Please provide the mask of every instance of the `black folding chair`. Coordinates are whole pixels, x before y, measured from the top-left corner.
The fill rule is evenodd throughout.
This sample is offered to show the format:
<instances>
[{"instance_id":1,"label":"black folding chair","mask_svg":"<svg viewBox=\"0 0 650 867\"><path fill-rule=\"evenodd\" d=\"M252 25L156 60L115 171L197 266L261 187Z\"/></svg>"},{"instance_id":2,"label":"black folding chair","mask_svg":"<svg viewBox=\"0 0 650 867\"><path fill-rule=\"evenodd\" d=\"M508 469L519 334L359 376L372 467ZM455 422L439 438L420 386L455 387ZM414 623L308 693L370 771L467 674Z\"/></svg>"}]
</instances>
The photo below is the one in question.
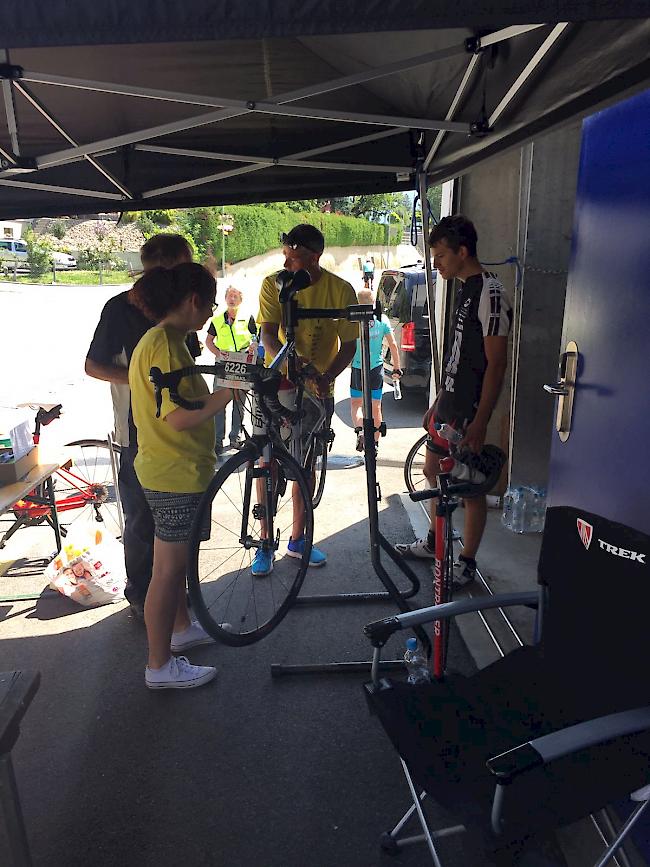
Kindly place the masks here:
<instances>
[{"instance_id":1,"label":"black folding chair","mask_svg":"<svg viewBox=\"0 0 650 867\"><path fill-rule=\"evenodd\" d=\"M382 835L382 846L391 852L418 839L427 843L435 866L442 863L433 840L468 829L478 833L487 863L515 863L540 835L595 812L629 795L637 805L596 867L604 867L648 805L650 794L650 714L647 665L642 654L647 639L650 596L650 537L622 525L569 506L548 509L538 569L539 591L460 600L387 618L364 628L375 649L373 662L378 663L382 647L394 632L467 612L519 604L537 608L536 644L519 649L469 677L451 675L440 681L420 686L380 679L375 665L372 682L364 687L371 710L378 718L400 756L414 804L392 831ZM421 804L428 795L459 819L454 827L432 832L428 827ZM399 837L411 814L417 813L424 834L408 838Z\"/></svg>"}]
</instances>

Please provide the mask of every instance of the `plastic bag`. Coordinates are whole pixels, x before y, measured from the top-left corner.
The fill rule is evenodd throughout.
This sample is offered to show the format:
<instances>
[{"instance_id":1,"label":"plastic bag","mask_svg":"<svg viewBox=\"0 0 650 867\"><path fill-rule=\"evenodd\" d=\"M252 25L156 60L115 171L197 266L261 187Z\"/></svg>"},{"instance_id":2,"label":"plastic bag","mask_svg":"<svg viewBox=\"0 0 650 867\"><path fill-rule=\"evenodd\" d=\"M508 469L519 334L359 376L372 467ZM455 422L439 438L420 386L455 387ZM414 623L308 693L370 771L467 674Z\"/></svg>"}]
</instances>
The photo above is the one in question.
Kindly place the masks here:
<instances>
[{"instance_id":1,"label":"plastic bag","mask_svg":"<svg viewBox=\"0 0 650 867\"><path fill-rule=\"evenodd\" d=\"M123 600L126 576L123 545L113 536L102 529L81 529L71 532L63 541L62 549L45 570L45 575L50 583L50 587L84 606L98 606Z\"/></svg>"}]
</instances>

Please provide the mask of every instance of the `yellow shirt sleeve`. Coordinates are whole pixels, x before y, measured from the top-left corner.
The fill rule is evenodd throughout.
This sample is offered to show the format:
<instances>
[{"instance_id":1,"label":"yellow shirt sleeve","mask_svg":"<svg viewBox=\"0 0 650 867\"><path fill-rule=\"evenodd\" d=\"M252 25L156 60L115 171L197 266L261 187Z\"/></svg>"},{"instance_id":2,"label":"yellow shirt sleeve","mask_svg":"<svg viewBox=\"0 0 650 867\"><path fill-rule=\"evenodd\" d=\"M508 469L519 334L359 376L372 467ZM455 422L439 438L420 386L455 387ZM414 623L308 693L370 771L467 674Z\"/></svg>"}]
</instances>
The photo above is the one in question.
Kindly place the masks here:
<instances>
[{"instance_id":1,"label":"yellow shirt sleeve","mask_svg":"<svg viewBox=\"0 0 650 867\"><path fill-rule=\"evenodd\" d=\"M269 323L281 325L282 321L282 312L280 303L278 290L275 284L275 274L266 277L263 282L259 297L259 309L257 317L257 324Z\"/></svg>"}]
</instances>

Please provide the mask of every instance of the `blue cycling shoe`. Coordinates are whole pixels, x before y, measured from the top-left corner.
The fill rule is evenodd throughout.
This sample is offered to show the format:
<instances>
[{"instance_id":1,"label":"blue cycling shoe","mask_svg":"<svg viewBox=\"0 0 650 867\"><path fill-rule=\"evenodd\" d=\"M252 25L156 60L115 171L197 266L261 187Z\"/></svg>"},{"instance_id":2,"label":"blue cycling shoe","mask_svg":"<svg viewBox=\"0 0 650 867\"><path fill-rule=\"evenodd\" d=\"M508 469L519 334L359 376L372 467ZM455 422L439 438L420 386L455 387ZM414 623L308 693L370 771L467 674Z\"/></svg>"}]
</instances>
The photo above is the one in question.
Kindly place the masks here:
<instances>
[{"instance_id":1,"label":"blue cycling shoe","mask_svg":"<svg viewBox=\"0 0 650 867\"><path fill-rule=\"evenodd\" d=\"M273 570L274 552L271 550L266 550L258 547L251 568L251 572L254 577L263 577L270 574Z\"/></svg>"},{"instance_id":2,"label":"blue cycling shoe","mask_svg":"<svg viewBox=\"0 0 650 867\"><path fill-rule=\"evenodd\" d=\"M298 559L302 558L305 545L304 536L297 540L290 539L288 545L287 552L287 556L293 557ZM312 546L309 564L310 567L320 567L325 565L327 561L327 555L315 546Z\"/></svg>"}]
</instances>

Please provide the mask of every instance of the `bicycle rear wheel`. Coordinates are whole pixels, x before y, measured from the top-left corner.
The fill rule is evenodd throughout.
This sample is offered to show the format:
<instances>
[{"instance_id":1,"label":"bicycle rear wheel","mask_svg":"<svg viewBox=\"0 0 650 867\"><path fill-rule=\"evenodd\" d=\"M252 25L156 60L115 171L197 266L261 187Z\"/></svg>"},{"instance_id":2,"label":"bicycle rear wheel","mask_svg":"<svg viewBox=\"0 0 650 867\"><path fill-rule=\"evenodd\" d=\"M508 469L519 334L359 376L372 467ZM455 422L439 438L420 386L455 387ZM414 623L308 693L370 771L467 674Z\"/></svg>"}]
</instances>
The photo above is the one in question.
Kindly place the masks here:
<instances>
[{"instance_id":1,"label":"bicycle rear wheel","mask_svg":"<svg viewBox=\"0 0 650 867\"><path fill-rule=\"evenodd\" d=\"M217 640L232 646L242 646L258 641L270 633L285 616L300 590L309 562L313 533L313 511L308 487L302 470L297 462L284 452L273 452L271 468L256 466L257 452L256 447L248 446L227 461L219 470L204 494L195 518L189 543L188 586L192 605L204 629ZM292 492L294 487L305 514L304 549L299 559L285 555L292 528L293 512ZM251 569L255 553L265 540L277 554L271 573L262 577L252 576ZM200 541L201 527L209 522L210 540ZM268 526L273 526L272 538L269 542Z\"/></svg>"},{"instance_id":2,"label":"bicycle rear wheel","mask_svg":"<svg viewBox=\"0 0 650 867\"><path fill-rule=\"evenodd\" d=\"M122 534L122 523L117 480L117 471L120 452L120 445L112 444L113 453L117 459L115 465L111 459L111 448L106 440L84 439L65 444L66 453L73 461L69 469L63 469L54 476L55 497L60 525L66 533L73 528L90 527L95 528L99 525L118 539Z\"/></svg>"},{"instance_id":3,"label":"bicycle rear wheel","mask_svg":"<svg viewBox=\"0 0 650 867\"><path fill-rule=\"evenodd\" d=\"M430 486L428 481L424 475L424 465L426 454L426 443L428 435L425 434L417 440L410 450L407 456L404 468L404 478L407 489L410 492L425 490Z\"/></svg>"}]
</instances>

